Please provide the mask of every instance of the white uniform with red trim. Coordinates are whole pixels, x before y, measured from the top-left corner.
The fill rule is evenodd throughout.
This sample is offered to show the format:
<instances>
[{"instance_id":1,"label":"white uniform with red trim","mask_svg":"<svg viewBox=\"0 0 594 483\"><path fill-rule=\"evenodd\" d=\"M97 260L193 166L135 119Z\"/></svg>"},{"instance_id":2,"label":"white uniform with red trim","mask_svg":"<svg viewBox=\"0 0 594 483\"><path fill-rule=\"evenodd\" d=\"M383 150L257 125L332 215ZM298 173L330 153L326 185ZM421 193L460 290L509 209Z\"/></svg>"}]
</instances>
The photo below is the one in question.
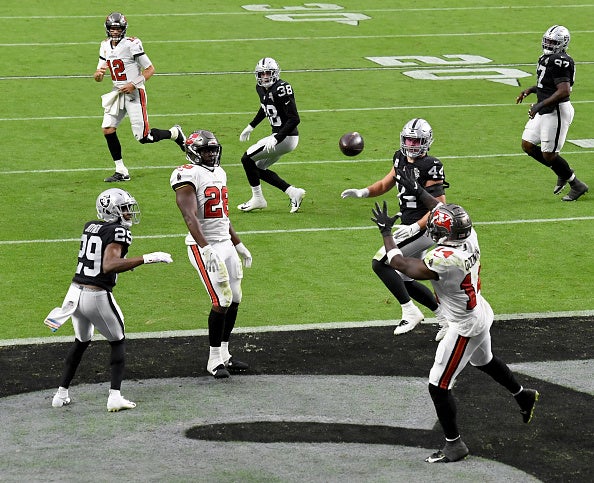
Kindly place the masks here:
<instances>
[{"instance_id":1,"label":"white uniform with red trim","mask_svg":"<svg viewBox=\"0 0 594 483\"><path fill-rule=\"evenodd\" d=\"M475 229L463 244L456 246L439 245L425 256L424 261L428 268L438 274L439 278L431 282L438 300L449 323L449 330L438 346L434 363L430 373L429 382L444 389L451 388L456 378L469 361L472 365L485 365L492 359L490 329L494 316L492 308L481 293L480 270L480 250Z\"/></svg>"},{"instance_id":2,"label":"white uniform with red trim","mask_svg":"<svg viewBox=\"0 0 594 483\"><path fill-rule=\"evenodd\" d=\"M170 178L170 184L174 190L189 185L193 187L196 193L197 203L197 215L204 237L224 262L224 267L217 273L208 272L205 268L202 259L202 253L191 234L187 234L185 242L188 247L188 254L190 261L199 274L203 284L212 300L213 305L227 307L233 302L239 303L242 297L241 282L243 275L243 267L240 259L231 240L230 231L230 221L228 215L228 196L226 183L227 179L225 171L219 166L215 167L212 171L203 166L190 164L186 164L175 169Z\"/></svg>"},{"instance_id":3,"label":"white uniform with red trim","mask_svg":"<svg viewBox=\"0 0 594 483\"><path fill-rule=\"evenodd\" d=\"M153 64L145 53L140 39L133 37L125 37L116 46L112 48L111 39L107 39L101 42L97 69L107 66L113 83L113 90L117 91L123 86L138 79L144 69L149 67ZM129 117L134 137L139 140L148 135L150 131L147 109L147 94L143 83L138 85L136 90L129 94L120 94L123 99L120 103L120 107L115 114L105 111L101 128L118 127L127 112Z\"/></svg>"}]
</instances>

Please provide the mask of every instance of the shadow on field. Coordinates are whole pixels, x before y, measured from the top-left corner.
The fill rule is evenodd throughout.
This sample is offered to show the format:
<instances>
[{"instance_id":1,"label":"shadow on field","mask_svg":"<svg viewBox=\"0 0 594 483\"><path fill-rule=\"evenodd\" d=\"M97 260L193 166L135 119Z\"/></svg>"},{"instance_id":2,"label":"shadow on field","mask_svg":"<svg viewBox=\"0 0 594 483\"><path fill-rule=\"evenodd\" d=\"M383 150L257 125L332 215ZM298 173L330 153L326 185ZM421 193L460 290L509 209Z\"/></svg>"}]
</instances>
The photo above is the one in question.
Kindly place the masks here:
<instances>
[{"instance_id":1,"label":"shadow on field","mask_svg":"<svg viewBox=\"0 0 594 483\"><path fill-rule=\"evenodd\" d=\"M572 481L591 481L594 433L592 375L594 316L580 319L529 319L495 322L492 329L493 351L511 365L523 385L537 389L542 394L531 425L523 424L516 404L506 391L481 372L469 366L462 373L453 392L458 402L459 427L472 455L515 467L545 482ZM435 352L435 326L421 325L409 334L394 338L390 326L344 329L330 329L243 333L234 335L231 344L232 353L239 359L250 362L250 375L345 375L426 378ZM396 444L415 447L442 447L442 435L439 427L429 430L385 426L337 424L321 422L236 421L232 423L206 424L187 429L186 437L214 441L289 442L351 442L373 444ZM207 337L181 337L166 338L128 339L128 355L125 381L180 377L204 377L208 342ZM54 391L69 343L47 344L0 347L0 397L42 390ZM108 343L97 341L88 348L73 384L109 382ZM582 367L584 372L568 371L566 367ZM352 391L365 391L360 387L353 387ZM362 405L361 413L369 409ZM387 405L391 394L386 394Z\"/></svg>"}]
</instances>

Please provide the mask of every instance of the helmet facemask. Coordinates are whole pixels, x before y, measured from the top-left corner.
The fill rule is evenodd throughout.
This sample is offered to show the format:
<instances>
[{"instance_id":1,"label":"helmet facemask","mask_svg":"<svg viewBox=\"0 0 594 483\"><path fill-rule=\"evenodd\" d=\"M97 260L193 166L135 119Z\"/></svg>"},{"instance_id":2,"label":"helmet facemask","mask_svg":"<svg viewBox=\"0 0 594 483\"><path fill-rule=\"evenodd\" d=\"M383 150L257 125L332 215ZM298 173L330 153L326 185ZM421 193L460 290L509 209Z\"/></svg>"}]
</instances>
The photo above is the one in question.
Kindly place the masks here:
<instances>
[{"instance_id":1,"label":"helmet facemask","mask_svg":"<svg viewBox=\"0 0 594 483\"><path fill-rule=\"evenodd\" d=\"M135 199L127 192L118 188L111 188L101 193L98 197L96 201L97 214L98 218L108 222L118 222L128 228L140 222L140 209Z\"/></svg>"}]
</instances>

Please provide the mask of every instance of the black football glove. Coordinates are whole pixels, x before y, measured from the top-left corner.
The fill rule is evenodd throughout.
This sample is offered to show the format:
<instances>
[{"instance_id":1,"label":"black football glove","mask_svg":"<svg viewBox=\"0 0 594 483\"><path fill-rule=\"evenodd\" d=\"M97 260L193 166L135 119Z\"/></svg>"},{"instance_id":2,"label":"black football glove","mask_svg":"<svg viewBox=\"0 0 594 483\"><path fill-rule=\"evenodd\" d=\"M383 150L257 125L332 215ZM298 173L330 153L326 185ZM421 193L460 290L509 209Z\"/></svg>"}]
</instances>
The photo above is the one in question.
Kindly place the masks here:
<instances>
[{"instance_id":1,"label":"black football glove","mask_svg":"<svg viewBox=\"0 0 594 483\"><path fill-rule=\"evenodd\" d=\"M376 201L375 205L375 209L371 209L374 216L371 220L377 225L383 237L392 235L392 229L395 222L400 217L400 213L398 213L393 217L388 216L388 210L386 201L383 202L383 206L382 209Z\"/></svg>"},{"instance_id":2,"label":"black football glove","mask_svg":"<svg viewBox=\"0 0 594 483\"><path fill-rule=\"evenodd\" d=\"M419 196L422 189L422 187L415 178L413 170L406 170L402 168L398 169L395 177L394 178L398 184L405 188L407 194L414 195L417 197Z\"/></svg>"}]
</instances>

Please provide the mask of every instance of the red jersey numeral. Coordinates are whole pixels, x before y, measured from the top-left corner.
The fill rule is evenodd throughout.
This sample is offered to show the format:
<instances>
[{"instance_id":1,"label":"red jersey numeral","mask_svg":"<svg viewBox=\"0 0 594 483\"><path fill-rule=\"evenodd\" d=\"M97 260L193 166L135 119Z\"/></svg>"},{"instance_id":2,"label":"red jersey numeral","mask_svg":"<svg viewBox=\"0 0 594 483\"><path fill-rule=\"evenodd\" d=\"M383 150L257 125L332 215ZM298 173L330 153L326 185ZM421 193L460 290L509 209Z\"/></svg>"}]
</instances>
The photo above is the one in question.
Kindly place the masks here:
<instances>
[{"instance_id":1,"label":"red jersey numeral","mask_svg":"<svg viewBox=\"0 0 594 483\"><path fill-rule=\"evenodd\" d=\"M110 71L112 80L115 81L124 81L128 79L125 72L125 67L124 62L120 59L116 59L112 61L107 60L107 65Z\"/></svg>"},{"instance_id":2,"label":"red jersey numeral","mask_svg":"<svg viewBox=\"0 0 594 483\"><path fill-rule=\"evenodd\" d=\"M220 189L215 186L207 187L204 192L206 199L204 206L204 219L217 218L223 218L223 215L228 216L228 191L226 185Z\"/></svg>"}]
</instances>

